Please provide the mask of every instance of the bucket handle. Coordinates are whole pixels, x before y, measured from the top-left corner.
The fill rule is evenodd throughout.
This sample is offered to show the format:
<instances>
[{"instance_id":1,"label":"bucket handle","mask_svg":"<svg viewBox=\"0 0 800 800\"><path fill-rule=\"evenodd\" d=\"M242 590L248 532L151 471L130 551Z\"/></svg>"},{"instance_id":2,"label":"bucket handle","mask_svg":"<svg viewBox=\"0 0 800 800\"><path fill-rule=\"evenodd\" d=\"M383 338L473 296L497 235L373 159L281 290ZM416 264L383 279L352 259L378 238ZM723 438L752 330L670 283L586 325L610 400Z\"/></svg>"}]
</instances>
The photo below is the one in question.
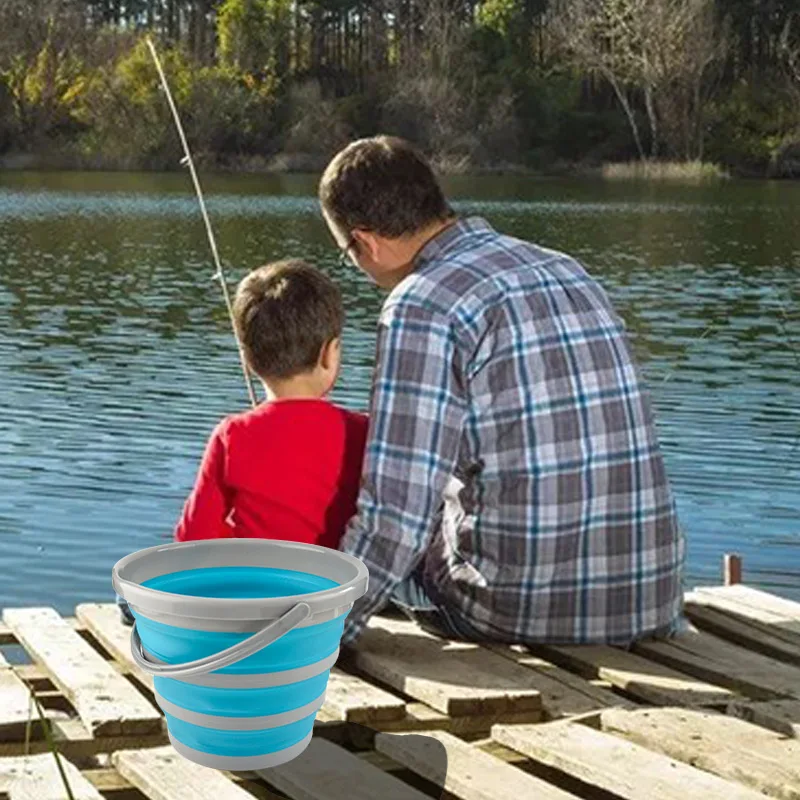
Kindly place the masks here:
<instances>
[{"instance_id":1,"label":"bucket handle","mask_svg":"<svg viewBox=\"0 0 800 800\"><path fill-rule=\"evenodd\" d=\"M131 652L134 662L144 671L157 677L181 678L204 674L218 670L238 662L271 644L299 625L311 615L311 607L306 603L300 602L280 617L267 625L252 636L232 646L212 655L181 664L156 663L148 659L144 652L140 636L134 621L131 634Z\"/></svg>"}]
</instances>

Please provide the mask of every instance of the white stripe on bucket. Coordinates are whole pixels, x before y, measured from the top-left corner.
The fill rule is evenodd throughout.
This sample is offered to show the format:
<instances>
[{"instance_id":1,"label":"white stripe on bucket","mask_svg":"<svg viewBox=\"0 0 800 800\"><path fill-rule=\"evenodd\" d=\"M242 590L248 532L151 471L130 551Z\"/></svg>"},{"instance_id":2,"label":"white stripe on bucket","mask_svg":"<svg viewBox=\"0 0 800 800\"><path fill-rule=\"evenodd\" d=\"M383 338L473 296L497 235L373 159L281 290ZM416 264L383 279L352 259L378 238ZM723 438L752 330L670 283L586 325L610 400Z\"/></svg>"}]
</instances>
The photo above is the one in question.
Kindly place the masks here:
<instances>
[{"instance_id":1,"label":"white stripe on bucket","mask_svg":"<svg viewBox=\"0 0 800 800\"><path fill-rule=\"evenodd\" d=\"M311 741L313 734L313 729L303 740L285 749L252 756L222 756L194 749L185 745L168 732L170 741L175 750L182 756L196 763L216 769L230 771L247 771L259 769L267 769L287 762L295 758L304 752Z\"/></svg>"},{"instance_id":2,"label":"white stripe on bucket","mask_svg":"<svg viewBox=\"0 0 800 800\"><path fill-rule=\"evenodd\" d=\"M135 604L128 604L134 613L159 623L189 630L214 632L251 633L260 630L264 625L264 619L232 620L194 619L181 615L147 609L143 609ZM338 606L328 610L317 612L296 626L296 628L305 628L330 621L350 612L352 608L352 603L342 606Z\"/></svg>"},{"instance_id":3,"label":"white stripe on bucket","mask_svg":"<svg viewBox=\"0 0 800 800\"><path fill-rule=\"evenodd\" d=\"M197 630L212 630L207 624L212 622L239 623L260 620L262 627L266 621L280 617L301 602L308 603L311 613L305 622L321 620L333 610L350 606L366 593L368 582L368 572L362 561L348 554L320 546L277 540L247 539L216 539L158 545L132 554L118 561L112 572L112 584L116 592L145 616L152 619L156 615L175 615L183 621L176 626L186 628L198 624ZM330 588L300 595L256 598L220 598L184 595L150 589L142 584L152 578L171 573L217 566L251 566L264 563L265 548L272 552L268 564L280 564L281 569L304 572L328 579L337 585Z\"/></svg>"},{"instance_id":4,"label":"white stripe on bucket","mask_svg":"<svg viewBox=\"0 0 800 800\"><path fill-rule=\"evenodd\" d=\"M278 727L299 721L318 711L324 703L325 697L325 692L311 702L301 707L277 714L253 717L235 717L212 715L191 711L176 705L162 697L159 693L154 691L155 699L164 712L182 721L203 727L217 730L240 731L260 730Z\"/></svg>"},{"instance_id":5,"label":"white stripe on bucket","mask_svg":"<svg viewBox=\"0 0 800 800\"><path fill-rule=\"evenodd\" d=\"M188 684L206 687L234 689L267 688L291 684L312 678L333 667L339 657L340 649L338 648L330 656L312 664L299 668L274 672L240 674L236 673L212 673L172 679ZM147 653L148 657L154 662L160 664L167 663Z\"/></svg>"}]
</instances>

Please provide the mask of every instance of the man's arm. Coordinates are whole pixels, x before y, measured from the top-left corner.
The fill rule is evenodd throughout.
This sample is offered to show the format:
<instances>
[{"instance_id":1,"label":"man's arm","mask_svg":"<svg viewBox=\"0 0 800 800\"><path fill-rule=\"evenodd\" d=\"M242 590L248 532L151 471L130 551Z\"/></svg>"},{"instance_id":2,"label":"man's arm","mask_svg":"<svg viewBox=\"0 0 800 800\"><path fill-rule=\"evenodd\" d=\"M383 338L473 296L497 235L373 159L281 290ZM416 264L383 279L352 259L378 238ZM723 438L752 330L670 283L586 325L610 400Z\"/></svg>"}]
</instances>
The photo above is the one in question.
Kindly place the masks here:
<instances>
[{"instance_id":1,"label":"man's arm","mask_svg":"<svg viewBox=\"0 0 800 800\"><path fill-rule=\"evenodd\" d=\"M176 527L174 537L176 541L185 541L205 539L226 538L231 536L231 530L226 520L232 506L224 483L225 451L224 422L219 424L208 441L193 489L185 504L181 518Z\"/></svg>"},{"instance_id":2,"label":"man's arm","mask_svg":"<svg viewBox=\"0 0 800 800\"><path fill-rule=\"evenodd\" d=\"M357 637L368 618L384 606L396 585L410 575L426 548L435 527L445 485L454 469L467 406L460 360L449 321L442 313L416 305L401 305L385 311L380 324L371 402L370 424L358 510L341 541L340 549L362 559L370 573L368 593L355 604L346 624L343 640L346 644Z\"/></svg>"}]
</instances>

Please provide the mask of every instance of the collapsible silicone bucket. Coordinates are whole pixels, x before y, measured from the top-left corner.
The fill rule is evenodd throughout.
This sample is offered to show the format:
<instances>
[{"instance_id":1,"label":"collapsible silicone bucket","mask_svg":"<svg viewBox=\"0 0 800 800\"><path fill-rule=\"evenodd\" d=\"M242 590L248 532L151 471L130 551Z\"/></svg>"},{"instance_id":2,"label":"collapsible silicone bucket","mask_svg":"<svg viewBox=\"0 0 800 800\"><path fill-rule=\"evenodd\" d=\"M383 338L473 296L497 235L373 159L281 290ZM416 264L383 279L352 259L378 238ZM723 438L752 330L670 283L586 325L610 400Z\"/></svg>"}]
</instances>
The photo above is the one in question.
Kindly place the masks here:
<instances>
[{"instance_id":1,"label":"collapsible silicone bucket","mask_svg":"<svg viewBox=\"0 0 800 800\"><path fill-rule=\"evenodd\" d=\"M201 765L227 770L263 769L289 761L302 753L310 741L316 713L323 704L330 670L337 660L344 621L354 602L366 592L369 575L362 561L332 549L290 542L250 539L223 539L163 545L141 550L120 560L113 568L112 586L128 603L135 618L131 639L132 655L138 666L154 676L155 697L165 714L171 743L182 756Z\"/></svg>"}]
</instances>

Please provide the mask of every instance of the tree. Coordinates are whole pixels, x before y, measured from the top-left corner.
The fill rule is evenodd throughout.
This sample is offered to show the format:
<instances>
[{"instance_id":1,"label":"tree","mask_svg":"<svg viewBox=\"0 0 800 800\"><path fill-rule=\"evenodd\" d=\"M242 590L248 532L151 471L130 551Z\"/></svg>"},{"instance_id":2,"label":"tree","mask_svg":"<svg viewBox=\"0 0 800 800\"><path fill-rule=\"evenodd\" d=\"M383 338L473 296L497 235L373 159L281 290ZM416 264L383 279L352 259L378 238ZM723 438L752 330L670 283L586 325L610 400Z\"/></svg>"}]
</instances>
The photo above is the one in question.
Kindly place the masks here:
<instances>
[{"instance_id":1,"label":"tree","mask_svg":"<svg viewBox=\"0 0 800 800\"><path fill-rule=\"evenodd\" d=\"M630 70L630 61L625 52L636 37L630 31L630 11L628 0L567 0L560 8L553 26L553 31L560 42L568 59L577 70L599 75L608 81L620 103L628 120L640 160L646 158L639 127L633 105L628 95L629 85L637 86Z\"/></svg>"},{"instance_id":2,"label":"tree","mask_svg":"<svg viewBox=\"0 0 800 800\"><path fill-rule=\"evenodd\" d=\"M569 0L559 20L562 40L576 67L601 74L612 86L628 118L640 157L646 157L629 93L630 88L642 93L650 130L650 158L661 155L664 140L672 155L690 159L702 155L703 130L702 126L707 90L712 87L711 68L722 61L726 47L726 40L717 22L713 0Z\"/></svg>"},{"instance_id":3,"label":"tree","mask_svg":"<svg viewBox=\"0 0 800 800\"><path fill-rule=\"evenodd\" d=\"M86 40L85 22L79 4L56 0L3 0L0 7L0 76L12 105L19 141L30 148L42 137L58 133L61 128L69 126L71 107L80 91Z\"/></svg>"},{"instance_id":4,"label":"tree","mask_svg":"<svg viewBox=\"0 0 800 800\"><path fill-rule=\"evenodd\" d=\"M800 11L787 16L780 39L780 53L782 61L790 76L795 81L800 83Z\"/></svg>"},{"instance_id":5,"label":"tree","mask_svg":"<svg viewBox=\"0 0 800 800\"><path fill-rule=\"evenodd\" d=\"M224 65L231 66L244 73L260 77L271 75L281 79L287 76L289 68L289 51L292 17L292 3L288 0L224 0L218 12L218 31L221 61Z\"/></svg>"},{"instance_id":6,"label":"tree","mask_svg":"<svg viewBox=\"0 0 800 800\"><path fill-rule=\"evenodd\" d=\"M727 25L719 24L713 0L681 0L670 2L642 2L640 12L643 16L641 28L646 34L640 69L645 89L646 106L653 134L652 155L659 155L663 144L671 156L689 160L703 158L706 109L718 86L718 77L728 49Z\"/></svg>"}]
</instances>

